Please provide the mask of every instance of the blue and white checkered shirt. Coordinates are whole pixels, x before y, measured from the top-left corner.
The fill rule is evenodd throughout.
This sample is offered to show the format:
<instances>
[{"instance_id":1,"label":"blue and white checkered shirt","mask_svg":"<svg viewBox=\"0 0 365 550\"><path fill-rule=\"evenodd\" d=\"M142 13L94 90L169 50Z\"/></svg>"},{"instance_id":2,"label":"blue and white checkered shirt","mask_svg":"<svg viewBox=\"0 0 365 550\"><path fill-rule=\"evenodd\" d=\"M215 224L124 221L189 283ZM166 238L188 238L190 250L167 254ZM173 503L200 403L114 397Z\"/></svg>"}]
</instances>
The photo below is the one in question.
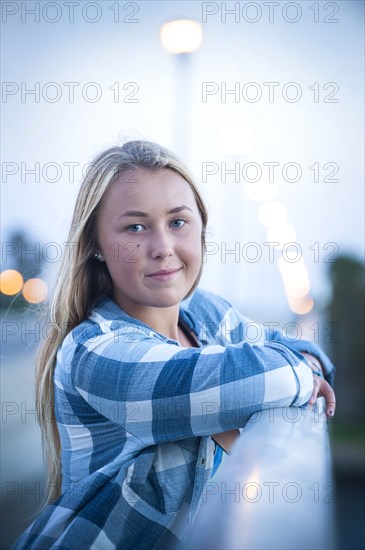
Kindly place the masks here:
<instances>
[{"instance_id":1,"label":"blue and white checkered shirt","mask_svg":"<svg viewBox=\"0 0 365 550\"><path fill-rule=\"evenodd\" d=\"M170 550L177 541L185 540L200 504L205 487L212 474L215 444L209 435L235 428L243 428L252 414L272 406L303 406L309 401L313 385L312 371L299 351L311 353L321 361L327 379L332 382L334 367L324 353L314 344L301 340L286 340L278 331L270 333L257 324L254 341L247 341L249 321L225 300L209 292L198 289L180 306L180 320L195 333L200 347L185 348L122 311L110 298L99 301L88 318L67 336L58 352L54 379L55 389L55 410L62 447L62 496L46 508L15 544L14 549L77 549Z\"/></svg>"}]
</instances>

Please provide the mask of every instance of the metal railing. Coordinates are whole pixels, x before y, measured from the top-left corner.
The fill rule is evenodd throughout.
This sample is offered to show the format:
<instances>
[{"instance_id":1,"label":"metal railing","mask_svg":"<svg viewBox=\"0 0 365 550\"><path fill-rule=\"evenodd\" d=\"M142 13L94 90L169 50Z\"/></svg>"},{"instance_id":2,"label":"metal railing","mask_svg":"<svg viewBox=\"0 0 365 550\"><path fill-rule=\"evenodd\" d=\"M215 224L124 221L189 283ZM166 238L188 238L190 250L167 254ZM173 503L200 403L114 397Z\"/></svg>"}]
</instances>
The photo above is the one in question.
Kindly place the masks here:
<instances>
[{"instance_id":1,"label":"metal railing","mask_svg":"<svg viewBox=\"0 0 365 550\"><path fill-rule=\"evenodd\" d=\"M229 549L250 550L306 549L326 550L335 548L334 522L333 518L334 486L332 479L332 467L326 416L324 412L324 399L320 398L312 409L288 408L272 408L252 417L217 473L208 484L190 536L184 548L199 550Z\"/></svg>"}]
</instances>

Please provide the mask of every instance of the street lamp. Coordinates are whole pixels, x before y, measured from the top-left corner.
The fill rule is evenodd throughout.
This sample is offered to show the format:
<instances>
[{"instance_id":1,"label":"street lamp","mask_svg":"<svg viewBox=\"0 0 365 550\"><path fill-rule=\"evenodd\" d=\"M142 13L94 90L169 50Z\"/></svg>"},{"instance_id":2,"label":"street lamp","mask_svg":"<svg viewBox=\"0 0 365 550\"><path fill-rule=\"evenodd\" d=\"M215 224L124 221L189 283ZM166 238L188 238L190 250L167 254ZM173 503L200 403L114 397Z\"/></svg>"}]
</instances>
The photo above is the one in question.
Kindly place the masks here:
<instances>
[{"instance_id":1,"label":"street lamp","mask_svg":"<svg viewBox=\"0 0 365 550\"><path fill-rule=\"evenodd\" d=\"M165 23L161 28L160 34L162 45L169 53L180 54L184 54L191 53L199 48L202 42L202 27L197 21L183 19L185 20L175 20Z\"/></svg>"},{"instance_id":2,"label":"street lamp","mask_svg":"<svg viewBox=\"0 0 365 550\"><path fill-rule=\"evenodd\" d=\"M182 19L167 22L163 24L160 30L160 34L161 42L166 51L175 55L176 60L175 95L176 100L175 107L174 126L175 124L174 133L175 148L183 159L187 161L189 154L189 141L191 106L191 96L192 68L191 57L193 52L199 49L202 42L202 27L197 21Z\"/></svg>"}]
</instances>

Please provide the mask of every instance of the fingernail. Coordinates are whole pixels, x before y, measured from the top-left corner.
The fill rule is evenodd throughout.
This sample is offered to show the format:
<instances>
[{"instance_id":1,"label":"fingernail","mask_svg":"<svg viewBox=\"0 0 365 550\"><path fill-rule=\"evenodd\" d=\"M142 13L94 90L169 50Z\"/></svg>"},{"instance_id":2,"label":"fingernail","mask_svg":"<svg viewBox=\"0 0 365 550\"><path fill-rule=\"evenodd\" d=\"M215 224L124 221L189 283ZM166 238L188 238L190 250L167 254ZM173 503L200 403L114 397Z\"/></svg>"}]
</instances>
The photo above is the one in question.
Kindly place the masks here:
<instances>
[{"instance_id":1,"label":"fingernail","mask_svg":"<svg viewBox=\"0 0 365 550\"><path fill-rule=\"evenodd\" d=\"M332 409L328 409L327 413L328 413L329 416L333 416L334 414L334 410Z\"/></svg>"}]
</instances>

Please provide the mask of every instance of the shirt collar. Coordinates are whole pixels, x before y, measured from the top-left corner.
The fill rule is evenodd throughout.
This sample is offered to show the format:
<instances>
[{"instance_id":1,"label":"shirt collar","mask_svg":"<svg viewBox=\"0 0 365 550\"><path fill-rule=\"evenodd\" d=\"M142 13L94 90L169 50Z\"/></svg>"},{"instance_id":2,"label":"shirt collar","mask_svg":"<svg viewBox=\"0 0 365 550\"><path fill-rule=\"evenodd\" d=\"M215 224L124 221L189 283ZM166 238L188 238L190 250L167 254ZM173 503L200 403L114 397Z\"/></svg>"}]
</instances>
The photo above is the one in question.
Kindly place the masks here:
<instances>
[{"instance_id":1,"label":"shirt collar","mask_svg":"<svg viewBox=\"0 0 365 550\"><path fill-rule=\"evenodd\" d=\"M149 332L154 332L166 341L175 343L177 341L170 339L154 330L148 325L136 318L129 315L113 300L109 297L102 297L97 300L94 305L93 310L103 317L105 319L109 321L123 321L132 324L134 324ZM201 325L200 321L189 310L189 304L196 291L191 296L180 303L179 313L179 317L194 333L199 340Z\"/></svg>"}]
</instances>

